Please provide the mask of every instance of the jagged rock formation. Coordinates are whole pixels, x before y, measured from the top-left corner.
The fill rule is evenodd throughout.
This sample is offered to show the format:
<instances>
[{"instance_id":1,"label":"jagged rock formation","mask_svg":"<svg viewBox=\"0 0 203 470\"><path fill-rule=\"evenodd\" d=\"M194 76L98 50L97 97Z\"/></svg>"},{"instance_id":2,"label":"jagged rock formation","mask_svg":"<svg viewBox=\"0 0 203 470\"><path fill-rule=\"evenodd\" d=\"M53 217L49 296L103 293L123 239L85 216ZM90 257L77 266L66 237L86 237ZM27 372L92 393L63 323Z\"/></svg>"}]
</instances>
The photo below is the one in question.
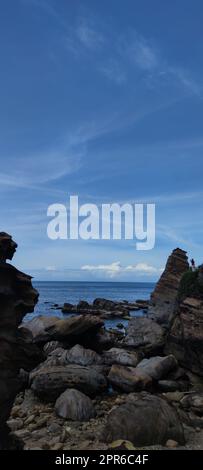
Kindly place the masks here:
<instances>
[{"instance_id":1,"label":"jagged rock formation","mask_svg":"<svg viewBox=\"0 0 203 470\"><path fill-rule=\"evenodd\" d=\"M187 256L186 252L178 248L176 248L169 257L167 261L165 269L158 282L156 286L154 291L151 296L150 304L148 313L158 322L162 324L167 327L169 326L171 321L173 318L177 305L177 296L180 283L182 277L185 272L189 270L189 265Z\"/></svg>"},{"instance_id":2,"label":"jagged rock formation","mask_svg":"<svg viewBox=\"0 0 203 470\"><path fill-rule=\"evenodd\" d=\"M203 376L203 300L189 297L180 303L179 307L168 336L165 352L174 354L179 363L184 367L201 376Z\"/></svg>"},{"instance_id":3,"label":"jagged rock formation","mask_svg":"<svg viewBox=\"0 0 203 470\"><path fill-rule=\"evenodd\" d=\"M35 353L39 360L39 352L35 350L33 355L32 344L32 340L28 337L24 331L21 331L17 328L25 314L33 311L38 298L38 293L32 286L31 277L19 271L14 267L6 262L7 258L11 261L18 245L13 241L11 236L1 231L0 236L0 449L6 449L12 446L9 436L9 430L6 425L15 397L18 392L20 384L18 375L20 368L28 367L29 356L33 367L37 363ZM26 353L26 349L30 349L27 357Z\"/></svg>"}]
</instances>

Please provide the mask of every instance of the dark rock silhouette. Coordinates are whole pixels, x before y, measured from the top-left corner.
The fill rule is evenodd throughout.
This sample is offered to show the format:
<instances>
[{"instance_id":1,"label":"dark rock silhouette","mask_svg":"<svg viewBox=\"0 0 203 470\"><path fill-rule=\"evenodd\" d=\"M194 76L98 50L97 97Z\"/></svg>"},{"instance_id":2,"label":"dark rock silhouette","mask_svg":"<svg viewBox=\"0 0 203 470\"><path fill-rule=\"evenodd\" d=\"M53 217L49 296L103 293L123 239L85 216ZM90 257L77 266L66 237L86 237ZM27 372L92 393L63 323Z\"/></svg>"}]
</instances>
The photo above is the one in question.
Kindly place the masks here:
<instances>
[{"instance_id":1,"label":"dark rock silhouette","mask_svg":"<svg viewBox=\"0 0 203 470\"><path fill-rule=\"evenodd\" d=\"M12 259L16 250L17 245L7 233L0 232L0 450L4 449L15 448L16 444L12 440L10 436L10 431L6 424L16 395L19 391L20 385L19 370L24 368L28 369L33 367L39 359L40 354L34 345L34 352L32 346L32 338L23 331L18 330L18 327L26 313L33 311L38 299L38 293L33 287L31 281L31 277L19 271L14 267L5 261Z\"/></svg>"}]
</instances>

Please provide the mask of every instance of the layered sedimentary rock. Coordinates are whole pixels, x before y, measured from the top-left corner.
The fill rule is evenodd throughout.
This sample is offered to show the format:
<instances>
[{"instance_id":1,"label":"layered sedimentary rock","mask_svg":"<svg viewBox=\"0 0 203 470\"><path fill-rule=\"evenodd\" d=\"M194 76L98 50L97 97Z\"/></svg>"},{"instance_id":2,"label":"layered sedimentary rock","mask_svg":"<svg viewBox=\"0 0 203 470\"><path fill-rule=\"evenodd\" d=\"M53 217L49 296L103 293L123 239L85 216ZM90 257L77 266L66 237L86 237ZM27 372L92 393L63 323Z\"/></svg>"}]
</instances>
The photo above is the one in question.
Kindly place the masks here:
<instances>
[{"instance_id":1,"label":"layered sedimentary rock","mask_svg":"<svg viewBox=\"0 0 203 470\"><path fill-rule=\"evenodd\" d=\"M177 301L178 291L181 279L183 275L189 268L188 260L186 252L178 248L172 252L167 261L165 269L159 280L151 297L149 309L149 314L156 319L159 323L163 324L167 327L169 326L177 307Z\"/></svg>"},{"instance_id":2,"label":"layered sedimentary rock","mask_svg":"<svg viewBox=\"0 0 203 470\"><path fill-rule=\"evenodd\" d=\"M169 332L166 345L165 352L174 354L179 363L184 367L199 375L203 376L203 300L194 298L186 298L179 306L176 316L172 324L172 326Z\"/></svg>"},{"instance_id":3,"label":"layered sedimentary rock","mask_svg":"<svg viewBox=\"0 0 203 470\"><path fill-rule=\"evenodd\" d=\"M20 368L28 368L31 360L31 368L36 364L35 357L36 349L33 355L31 338L26 335L25 331L19 331L18 326L21 322L25 314L33 311L38 298L38 293L32 286L31 277L19 271L14 267L6 262L7 259L11 260L16 250L17 245L8 234L1 232L0 235L0 449L5 449L12 446L9 436L9 430L6 425L15 397L19 389L20 384L18 375ZM28 356L25 352L29 349Z\"/></svg>"}]
</instances>

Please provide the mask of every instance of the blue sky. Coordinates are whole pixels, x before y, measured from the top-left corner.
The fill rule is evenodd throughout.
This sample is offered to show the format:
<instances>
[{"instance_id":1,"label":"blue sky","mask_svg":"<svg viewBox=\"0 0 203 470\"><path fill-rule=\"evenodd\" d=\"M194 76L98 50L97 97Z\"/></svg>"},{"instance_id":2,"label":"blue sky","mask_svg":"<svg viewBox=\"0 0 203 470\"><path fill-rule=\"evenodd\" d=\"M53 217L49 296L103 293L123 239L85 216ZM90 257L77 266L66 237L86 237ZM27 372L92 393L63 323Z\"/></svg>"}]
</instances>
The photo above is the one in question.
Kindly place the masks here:
<instances>
[{"instance_id":1,"label":"blue sky","mask_svg":"<svg viewBox=\"0 0 203 470\"><path fill-rule=\"evenodd\" d=\"M202 39L203 5L201 0L160 1L116 0L5 0L1 2L0 29L1 72L0 77L0 155L1 161L0 174L1 230L11 233L20 246L14 260L16 265L39 279L150 281L157 279L170 251L179 245L198 261L202 263L202 205L203 137L202 133L203 111L203 43ZM78 194L80 202L103 203L137 201L156 202L156 247L149 252L137 252L133 241L52 241L47 238L46 231L48 220L46 214L48 205L55 203L67 204L70 194ZM86 265L95 267L87 270L81 268Z\"/></svg>"}]
</instances>

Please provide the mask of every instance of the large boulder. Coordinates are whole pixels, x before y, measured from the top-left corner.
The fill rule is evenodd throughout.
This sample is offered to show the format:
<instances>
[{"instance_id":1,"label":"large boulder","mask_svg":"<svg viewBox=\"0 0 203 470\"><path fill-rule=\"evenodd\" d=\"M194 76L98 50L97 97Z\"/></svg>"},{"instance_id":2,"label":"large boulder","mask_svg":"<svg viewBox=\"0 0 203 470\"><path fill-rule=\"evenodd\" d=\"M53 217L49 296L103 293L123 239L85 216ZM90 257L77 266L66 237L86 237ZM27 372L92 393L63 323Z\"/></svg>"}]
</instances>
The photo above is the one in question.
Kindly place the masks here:
<instances>
[{"instance_id":1,"label":"large boulder","mask_svg":"<svg viewBox=\"0 0 203 470\"><path fill-rule=\"evenodd\" d=\"M83 315L78 315L66 319L62 319L58 321L52 326L46 328L46 330L49 335L50 339L59 340L63 340L65 339L77 343L76 339L89 334L95 334L103 325L103 321L97 317L90 315L81 316Z\"/></svg>"},{"instance_id":2,"label":"large boulder","mask_svg":"<svg viewBox=\"0 0 203 470\"><path fill-rule=\"evenodd\" d=\"M188 369L194 373L203 376L203 302L201 299L191 298L186 298L180 305L176 316L173 322L170 330L168 336L165 350L166 354L172 353L178 361L184 368Z\"/></svg>"},{"instance_id":3,"label":"large boulder","mask_svg":"<svg viewBox=\"0 0 203 470\"><path fill-rule=\"evenodd\" d=\"M148 354L155 354L161 351L163 347L165 340L165 332L163 328L153 320L149 318L143 317L138 318L132 318L129 322L126 336L123 341L122 344L128 347L135 348L143 351Z\"/></svg>"},{"instance_id":4,"label":"large boulder","mask_svg":"<svg viewBox=\"0 0 203 470\"><path fill-rule=\"evenodd\" d=\"M168 327L175 314L177 306L178 291L183 274L188 271L189 267L188 260L186 252L178 248L172 252L167 261L165 269L160 278L151 296L149 309L148 314L155 318L159 323L164 324L164 326Z\"/></svg>"},{"instance_id":5,"label":"large boulder","mask_svg":"<svg viewBox=\"0 0 203 470\"><path fill-rule=\"evenodd\" d=\"M34 342L44 343L55 340L58 341L65 341L71 344L76 344L82 341L88 341L88 338L96 334L103 324L102 320L92 315L77 315L65 319L61 319L57 317L52 317L40 316L31 320L24 325L27 329L31 330L34 337Z\"/></svg>"},{"instance_id":6,"label":"large boulder","mask_svg":"<svg viewBox=\"0 0 203 470\"><path fill-rule=\"evenodd\" d=\"M142 390L151 389L152 381L151 377L144 372L136 368L123 366L114 364L111 368L108 377L109 381L113 387L113 388L121 390L128 393L130 392Z\"/></svg>"},{"instance_id":7,"label":"large boulder","mask_svg":"<svg viewBox=\"0 0 203 470\"><path fill-rule=\"evenodd\" d=\"M79 391L74 389L68 389L59 396L55 404L55 410L57 415L65 419L76 421L87 421L95 417L95 412L93 404L90 398L85 395Z\"/></svg>"},{"instance_id":8,"label":"large boulder","mask_svg":"<svg viewBox=\"0 0 203 470\"><path fill-rule=\"evenodd\" d=\"M50 337L47 331L47 328L54 325L60 320L59 317L55 316L51 316L39 315L28 321L26 321L20 326L20 330L22 326L25 330L26 329L32 333L33 339L35 343L45 342L49 341Z\"/></svg>"},{"instance_id":9,"label":"large boulder","mask_svg":"<svg viewBox=\"0 0 203 470\"><path fill-rule=\"evenodd\" d=\"M107 387L107 381L103 374L92 367L84 367L76 364L64 366L47 366L42 364L42 366L38 368L30 374L30 380L31 388L35 394L44 400L56 400L60 394L64 392L68 388L74 388L90 396L94 396L98 393L103 392Z\"/></svg>"},{"instance_id":10,"label":"large boulder","mask_svg":"<svg viewBox=\"0 0 203 470\"><path fill-rule=\"evenodd\" d=\"M167 376L168 373L172 370L177 367L177 362L174 356L173 355L169 355L169 356L162 357L156 356L158 357L152 357L148 359L144 359L138 364L137 369L138 370L143 372L150 376L153 379L158 381L162 378Z\"/></svg>"},{"instance_id":11,"label":"large boulder","mask_svg":"<svg viewBox=\"0 0 203 470\"><path fill-rule=\"evenodd\" d=\"M139 356L136 352L132 351L130 351L120 348L112 348L107 351L104 351L103 356L104 363L110 365L117 364L121 365L128 366L136 367L139 361Z\"/></svg>"},{"instance_id":12,"label":"large boulder","mask_svg":"<svg viewBox=\"0 0 203 470\"><path fill-rule=\"evenodd\" d=\"M165 400L157 396L144 392L137 394L130 394L125 404L122 405L112 410L108 416L104 434L105 441L109 443L121 439L130 441L136 446L145 446L159 444L166 445L167 440L171 439L176 441L180 444L184 444L184 435L182 426L177 413L173 407L168 404Z\"/></svg>"},{"instance_id":13,"label":"large boulder","mask_svg":"<svg viewBox=\"0 0 203 470\"><path fill-rule=\"evenodd\" d=\"M82 346L78 344L74 346L68 351L67 350L66 359L66 363L74 364L78 364L83 366L98 365L102 363L102 359L101 356L94 351L90 349L87 349Z\"/></svg>"}]
</instances>

